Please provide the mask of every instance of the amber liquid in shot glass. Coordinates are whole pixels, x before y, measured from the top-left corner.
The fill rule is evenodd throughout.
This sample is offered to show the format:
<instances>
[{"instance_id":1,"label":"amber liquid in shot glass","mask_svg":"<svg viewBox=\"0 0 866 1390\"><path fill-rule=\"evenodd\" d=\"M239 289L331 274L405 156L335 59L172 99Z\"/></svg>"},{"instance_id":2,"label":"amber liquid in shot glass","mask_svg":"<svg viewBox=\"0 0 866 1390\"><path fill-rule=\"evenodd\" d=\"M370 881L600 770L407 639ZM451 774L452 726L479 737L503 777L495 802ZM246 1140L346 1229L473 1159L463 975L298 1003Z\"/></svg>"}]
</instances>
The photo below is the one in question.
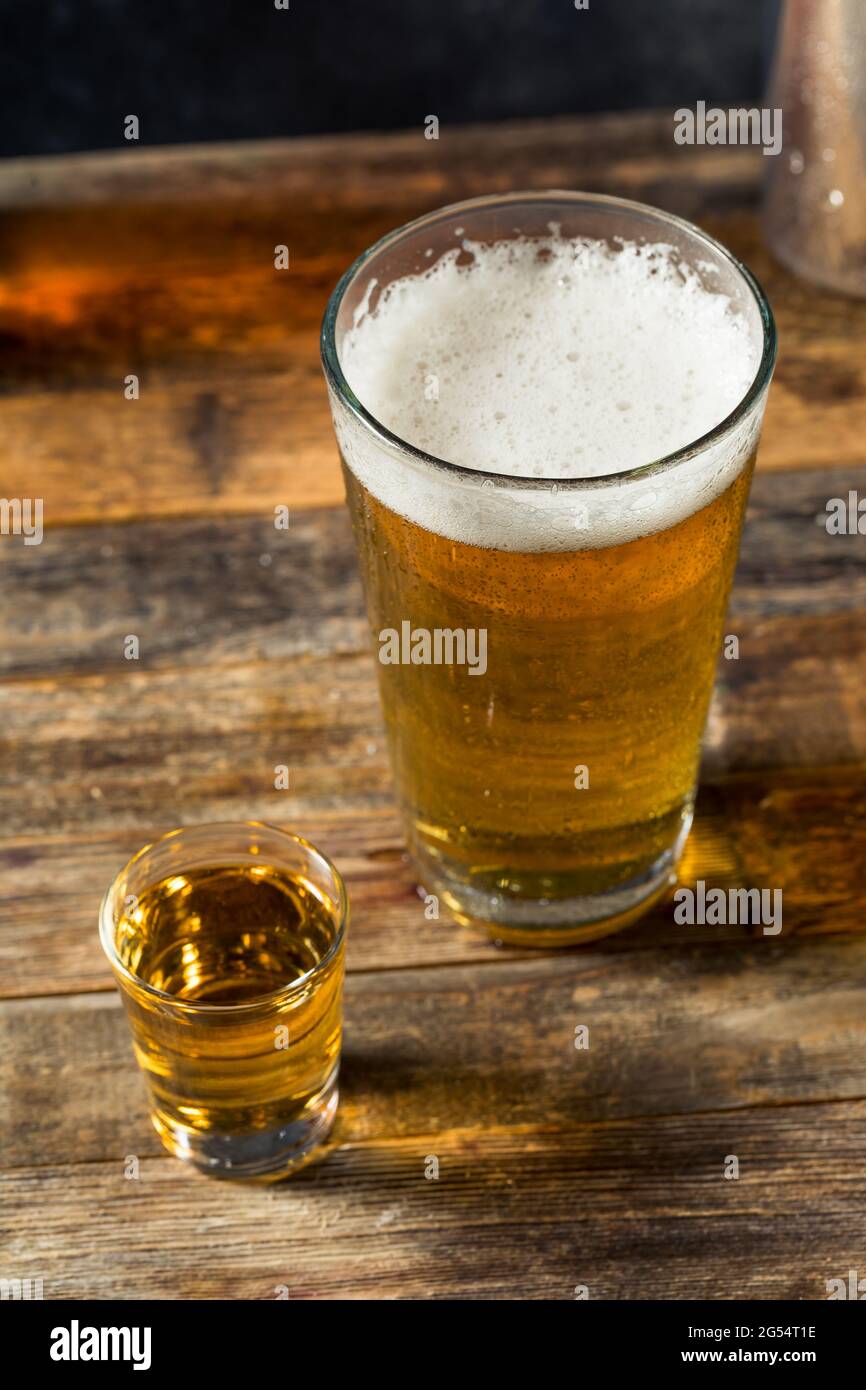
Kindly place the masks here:
<instances>
[{"instance_id":1,"label":"amber liquid in shot glass","mask_svg":"<svg viewBox=\"0 0 866 1390\"><path fill-rule=\"evenodd\" d=\"M115 880L102 907L101 936L117 978L131 1026L136 1056L150 1086L153 1123L168 1150L217 1175L270 1179L281 1178L306 1161L330 1129L337 1103L346 900L339 874L311 845L272 827L251 823L175 831L140 852Z\"/></svg>"}]
</instances>

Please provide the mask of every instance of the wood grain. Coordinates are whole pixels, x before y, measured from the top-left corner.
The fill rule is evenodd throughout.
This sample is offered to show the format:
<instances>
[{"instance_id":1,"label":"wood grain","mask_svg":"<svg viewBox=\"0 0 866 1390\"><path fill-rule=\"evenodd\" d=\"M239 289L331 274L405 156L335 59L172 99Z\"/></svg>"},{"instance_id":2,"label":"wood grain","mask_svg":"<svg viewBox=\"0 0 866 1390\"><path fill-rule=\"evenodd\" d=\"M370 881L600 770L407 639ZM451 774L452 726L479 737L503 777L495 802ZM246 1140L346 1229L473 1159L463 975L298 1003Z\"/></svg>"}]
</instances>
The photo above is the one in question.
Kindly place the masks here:
<instances>
[{"instance_id":1,"label":"wood grain","mask_svg":"<svg viewBox=\"0 0 866 1390\"><path fill-rule=\"evenodd\" d=\"M382 1141L457 1129L486 1133L491 1127L569 1126L602 1120L865 1097L866 1086L866 938L786 940L765 937L718 952L713 945L616 953L585 951L578 955L501 960L424 971L374 970L348 976L340 1109L335 1134L337 1142ZM3 1052L15 1065L4 1070L6 1124L2 1138L2 1167L119 1160L127 1153L156 1154L159 1143L146 1118L144 1083L137 1074L120 999L114 993L9 1001L0 1004ZM575 1049L576 1027L589 1029L589 1049Z\"/></svg>"},{"instance_id":2,"label":"wood grain","mask_svg":"<svg viewBox=\"0 0 866 1390\"><path fill-rule=\"evenodd\" d=\"M680 882L692 886L700 879L725 891L745 885L783 890L783 935L815 936L864 933L863 866L866 861L866 765L812 771L797 768L704 784L699 795L695 824L680 867ZM113 982L97 940L96 923L102 893L120 867L140 846L175 824L169 822L13 839L0 843L0 998L113 989ZM342 868L353 909L347 956L348 970L387 970L534 956L533 952L500 951L487 936L458 927L443 909L441 920L429 920L395 811L367 806L328 812L305 809L289 820L287 828L299 827ZM635 927L605 943L608 955L706 941L717 948L749 939L750 926L679 926L669 897ZM279 808L260 806L251 799L231 813L279 819Z\"/></svg>"},{"instance_id":3,"label":"wood grain","mask_svg":"<svg viewBox=\"0 0 866 1390\"><path fill-rule=\"evenodd\" d=\"M111 984L93 931L101 892L122 862L144 842L179 822L252 816L298 827L334 857L348 878L355 918L348 963L359 968L487 959L494 948L482 937L426 919L392 805L387 760L348 521L342 509L301 512L284 533L268 517L212 518L64 528L47 534L42 546L0 548L0 567L11 602L0 611L0 662L13 680L0 690L8 759L0 800L7 840L0 842L0 993L12 996L106 987ZM866 634L861 615L866 593L866 555L859 536L829 536L820 521L829 498L866 483L866 470L759 475L755 481L728 625L741 644L738 661L722 661L706 742L703 795L682 875L727 888L742 883L780 886L785 894L785 932L848 932L862 929L861 863L866 858L863 771L866 760ZM668 901L610 949L682 940ZM138 663L122 659L124 637L134 631L142 645ZM275 792L276 765L290 766L290 790ZM742 932L707 928L707 940L738 938Z\"/></svg>"},{"instance_id":4,"label":"wood grain","mask_svg":"<svg viewBox=\"0 0 866 1390\"><path fill-rule=\"evenodd\" d=\"M295 1298L570 1298L585 1283L592 1298L826 1298L826 1281L860 1265L865 1231L860 1179L866 1120L866 686L866 540L826 535L826 499L866 488L866 307L797 282L767 255L756 216L763 158L753 149L674 146L670 112L502 125L355 137L7 162L0 166L0 496L42 496L47 530L41 547L0 536L0 1275L44 1278L46 1297L274 1298L280 1284ZM368 639L318 357L318 326L328 293L347 264L384 231L441 203L500 188L588 188L644 199L697 221L743 257L765 285L778 317L780 352L728 624L740 658L720 661L696 821L680 872L683 883L782 888L785 932L677 925L668 899L629 933L557 956L500 949L483 937L425 917L393 802ZM323 1161L277 1189L229 1186L190 1174L159 1148L95 924L102 889L130 852L172 825L226 817L270 819L303 830L345 870L352 902L341 1112ZM273 270L276 244L289 245L291 270ZM126 374L140 376L141 399L123 400ZM274 529L274 506L290 506L290 531ZM274 791L275 765L290 767L289 791ZM579 1023L590 1026L590 1050L573 1048ZM139 1156L140 1179L123 1178L125 1156ZM123 658L127 635L140 638L140 660ZM741 1159L738 1180L722 1176L729 1154ZM439 1158L439 1181L424 1179L427 1156Z\"/></svg>"},{"instance_id":5,"label":"wood grain","mask_svg":"<svg viewBox=\"0 0 866 1390\"><path fill-rule=\"evenodd\" d=\"M37 835L123 826L154 827L192 819L245 817L293 821L325 810L351 806L358 810L391 806L390 779L378 705L372 655L352 654L339 658L266 660L143 671L118 661L115 672L11 682L1 689L8 753L0 797L0 813L7 836ZM724 666L707 732L705 776L714 777L771 766L827 768L866 760L862 682L863 628L855 613L805 620L744 620L738 624L741 658ZM289 789L274 791L276 768L289 768ZM764 719L767 702L773 705L773 722Z\"/></svg>"},{"instance_id":6,"label":"wood grain","mask_svg":"<svg viewBox=\"0 0 866 1390\"><path fill-rule=\"evenodd\" d=\"M589 1124L563 1131L536 1128L448 1131L398 1140L334 1147L325 1161L278 1188L239 1188L178 1171L169 1157L141 1157L139 1179L125 1179L123 1158L83 1165L53 1164L19 1169L1 1178L6 1277L43 1277L45 1297L276 1299L354 1298L573 1299L580 1284L592 1299L742 1299L826 1299L827 1281L863 1264L864 1217L859 1180L866 1116L863 1102ZM439 1161L439 1180L425 1180L425 1163L431 1154ZM725 1159L739 1157L740 1178L724 1179Z\"/></svg>"},{"instance_id":7,"label":"wood grain","mask_svg":"<svg viewBox=\"0 0 866 1390\"><path fill-rule=\"evenodd\" d=\"M134 666L123 658L124 638L133 632L142 644L138 669L207 665L365 652L369 643L347 509L343 505L290 512L288 529L277 529L273 512L227 518L209 517L63 527L47 531L41 545L25 545L19 537L0 537L0 586L8 601L0 610L0 675L21 676L92 672L119 673ZM866 543L861 535L828 535L825 524L828 501L854 490L866 497L865 467L755 476L731 605L731 632L740 618L812 617L860 611L866 603Z\"/></svg>"}]
</instances>

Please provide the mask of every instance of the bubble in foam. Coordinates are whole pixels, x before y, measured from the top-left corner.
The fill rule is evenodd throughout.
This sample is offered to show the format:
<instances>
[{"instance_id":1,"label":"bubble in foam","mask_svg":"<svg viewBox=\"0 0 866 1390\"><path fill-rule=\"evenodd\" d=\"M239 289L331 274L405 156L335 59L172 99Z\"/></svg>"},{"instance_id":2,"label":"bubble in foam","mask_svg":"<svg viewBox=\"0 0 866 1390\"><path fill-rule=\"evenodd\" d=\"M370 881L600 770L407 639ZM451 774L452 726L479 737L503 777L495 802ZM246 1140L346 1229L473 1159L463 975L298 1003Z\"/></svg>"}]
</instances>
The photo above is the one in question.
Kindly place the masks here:
<instances>
[{"instance_id":1,"label":"bubble in foam","mask_svg":"<svg viewBox=\"0 0 866 1390\"><path fill-rule=\"evenodd\" d=\"M735 409L755 377L760 353L754 332L726 295L706 289L706 278L681 263L668 246L554 238L482 244L465 241L418 275L397 280L383 290L372 313L368 297L341 345L341 365L351 388L369 412L394 434L432 456L473 469L529 479L590 479L624 472L675 452L708 433ZM439 475L396 477L393 461L358 439L346 441L337 421L341 441L352 451L361 479L386 505L452 538L505 548L571 548L575 540L567 499L591 514L585 544L606 545L633 533L637 513L644 531L680 519L726 486L743 450L736 440L691 467L687 497L676 500L654 487L648 507L631 484L555 495L555 512L539 493L512 488L498 496L497 514L473 515L468 495ZM416 363L439 381L436 399L426 399Z\"/></svg>"}]
</instances>

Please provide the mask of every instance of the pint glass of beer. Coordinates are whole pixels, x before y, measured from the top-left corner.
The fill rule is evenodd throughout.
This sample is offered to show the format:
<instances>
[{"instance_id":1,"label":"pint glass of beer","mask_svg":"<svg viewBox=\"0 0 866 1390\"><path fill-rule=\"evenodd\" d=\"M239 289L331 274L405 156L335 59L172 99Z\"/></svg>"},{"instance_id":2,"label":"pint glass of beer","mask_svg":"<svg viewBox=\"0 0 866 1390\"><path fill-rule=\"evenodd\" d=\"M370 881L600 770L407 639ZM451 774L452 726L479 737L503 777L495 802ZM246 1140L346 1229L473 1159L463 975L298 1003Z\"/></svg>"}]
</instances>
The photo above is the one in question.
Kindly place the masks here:
<instances>
[{"instance_id":1,"label":"pint glass of beer","mask_svg":"<svg viewBox=\"0 0 866 1390\"><path fill-rule=\"evenodd\" d=\"M756 280L722 245L683 220L639 204L603 196L555 192L486 197L443 209L388 235L350 267L330 299L323 326L323 359L363 578L394 776L409 841L424 887L462 920L518 944L569 944L615 931L642 913L670 884L691 822L700 748L775 350L773 315Z\"/></svg>"}]
</instances>

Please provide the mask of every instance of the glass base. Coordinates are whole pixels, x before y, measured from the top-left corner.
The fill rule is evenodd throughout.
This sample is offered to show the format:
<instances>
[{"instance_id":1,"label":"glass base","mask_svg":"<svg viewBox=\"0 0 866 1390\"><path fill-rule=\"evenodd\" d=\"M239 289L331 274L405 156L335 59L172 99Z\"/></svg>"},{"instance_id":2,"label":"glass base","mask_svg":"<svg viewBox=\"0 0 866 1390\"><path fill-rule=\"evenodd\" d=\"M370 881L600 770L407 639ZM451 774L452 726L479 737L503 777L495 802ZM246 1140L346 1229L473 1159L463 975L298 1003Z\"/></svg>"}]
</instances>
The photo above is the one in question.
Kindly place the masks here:
<instances>
[{"instance_id":1,"label":"glass base","mask_svg":"<svg viewBox=\"0 0 866 1390\"><path fill-rule=\"evenodd\" d=\"M426 886L442 900L459 924L484 930L498 942L525 947L556 948L589 942L624 929L644 915L676 883L676 867L692 824L692 805L683 810L681 829L674 844L638 875L608 891L563 898L516 897L490 891L450 871L444 856L431 857L416 843L412 847Z\"/></svg>"},{"instance_id":2,"label":"glass base","mask_svg":"<svg viewBox=\"0 0 866 1390\"><path fill-rule=\"evenodd\" d=\"M193 1130L176 1122L157 1110L151 1111L151 1120L164 1145L173 1155L190 1163L201 1171L213 1176L241 1180L274 1182L289 1176L310 1161L331 1130L338 1105L337 1071L312 1103L303 1118L273 1129L231 1134Z\"/></svg>"}]
</instances>

